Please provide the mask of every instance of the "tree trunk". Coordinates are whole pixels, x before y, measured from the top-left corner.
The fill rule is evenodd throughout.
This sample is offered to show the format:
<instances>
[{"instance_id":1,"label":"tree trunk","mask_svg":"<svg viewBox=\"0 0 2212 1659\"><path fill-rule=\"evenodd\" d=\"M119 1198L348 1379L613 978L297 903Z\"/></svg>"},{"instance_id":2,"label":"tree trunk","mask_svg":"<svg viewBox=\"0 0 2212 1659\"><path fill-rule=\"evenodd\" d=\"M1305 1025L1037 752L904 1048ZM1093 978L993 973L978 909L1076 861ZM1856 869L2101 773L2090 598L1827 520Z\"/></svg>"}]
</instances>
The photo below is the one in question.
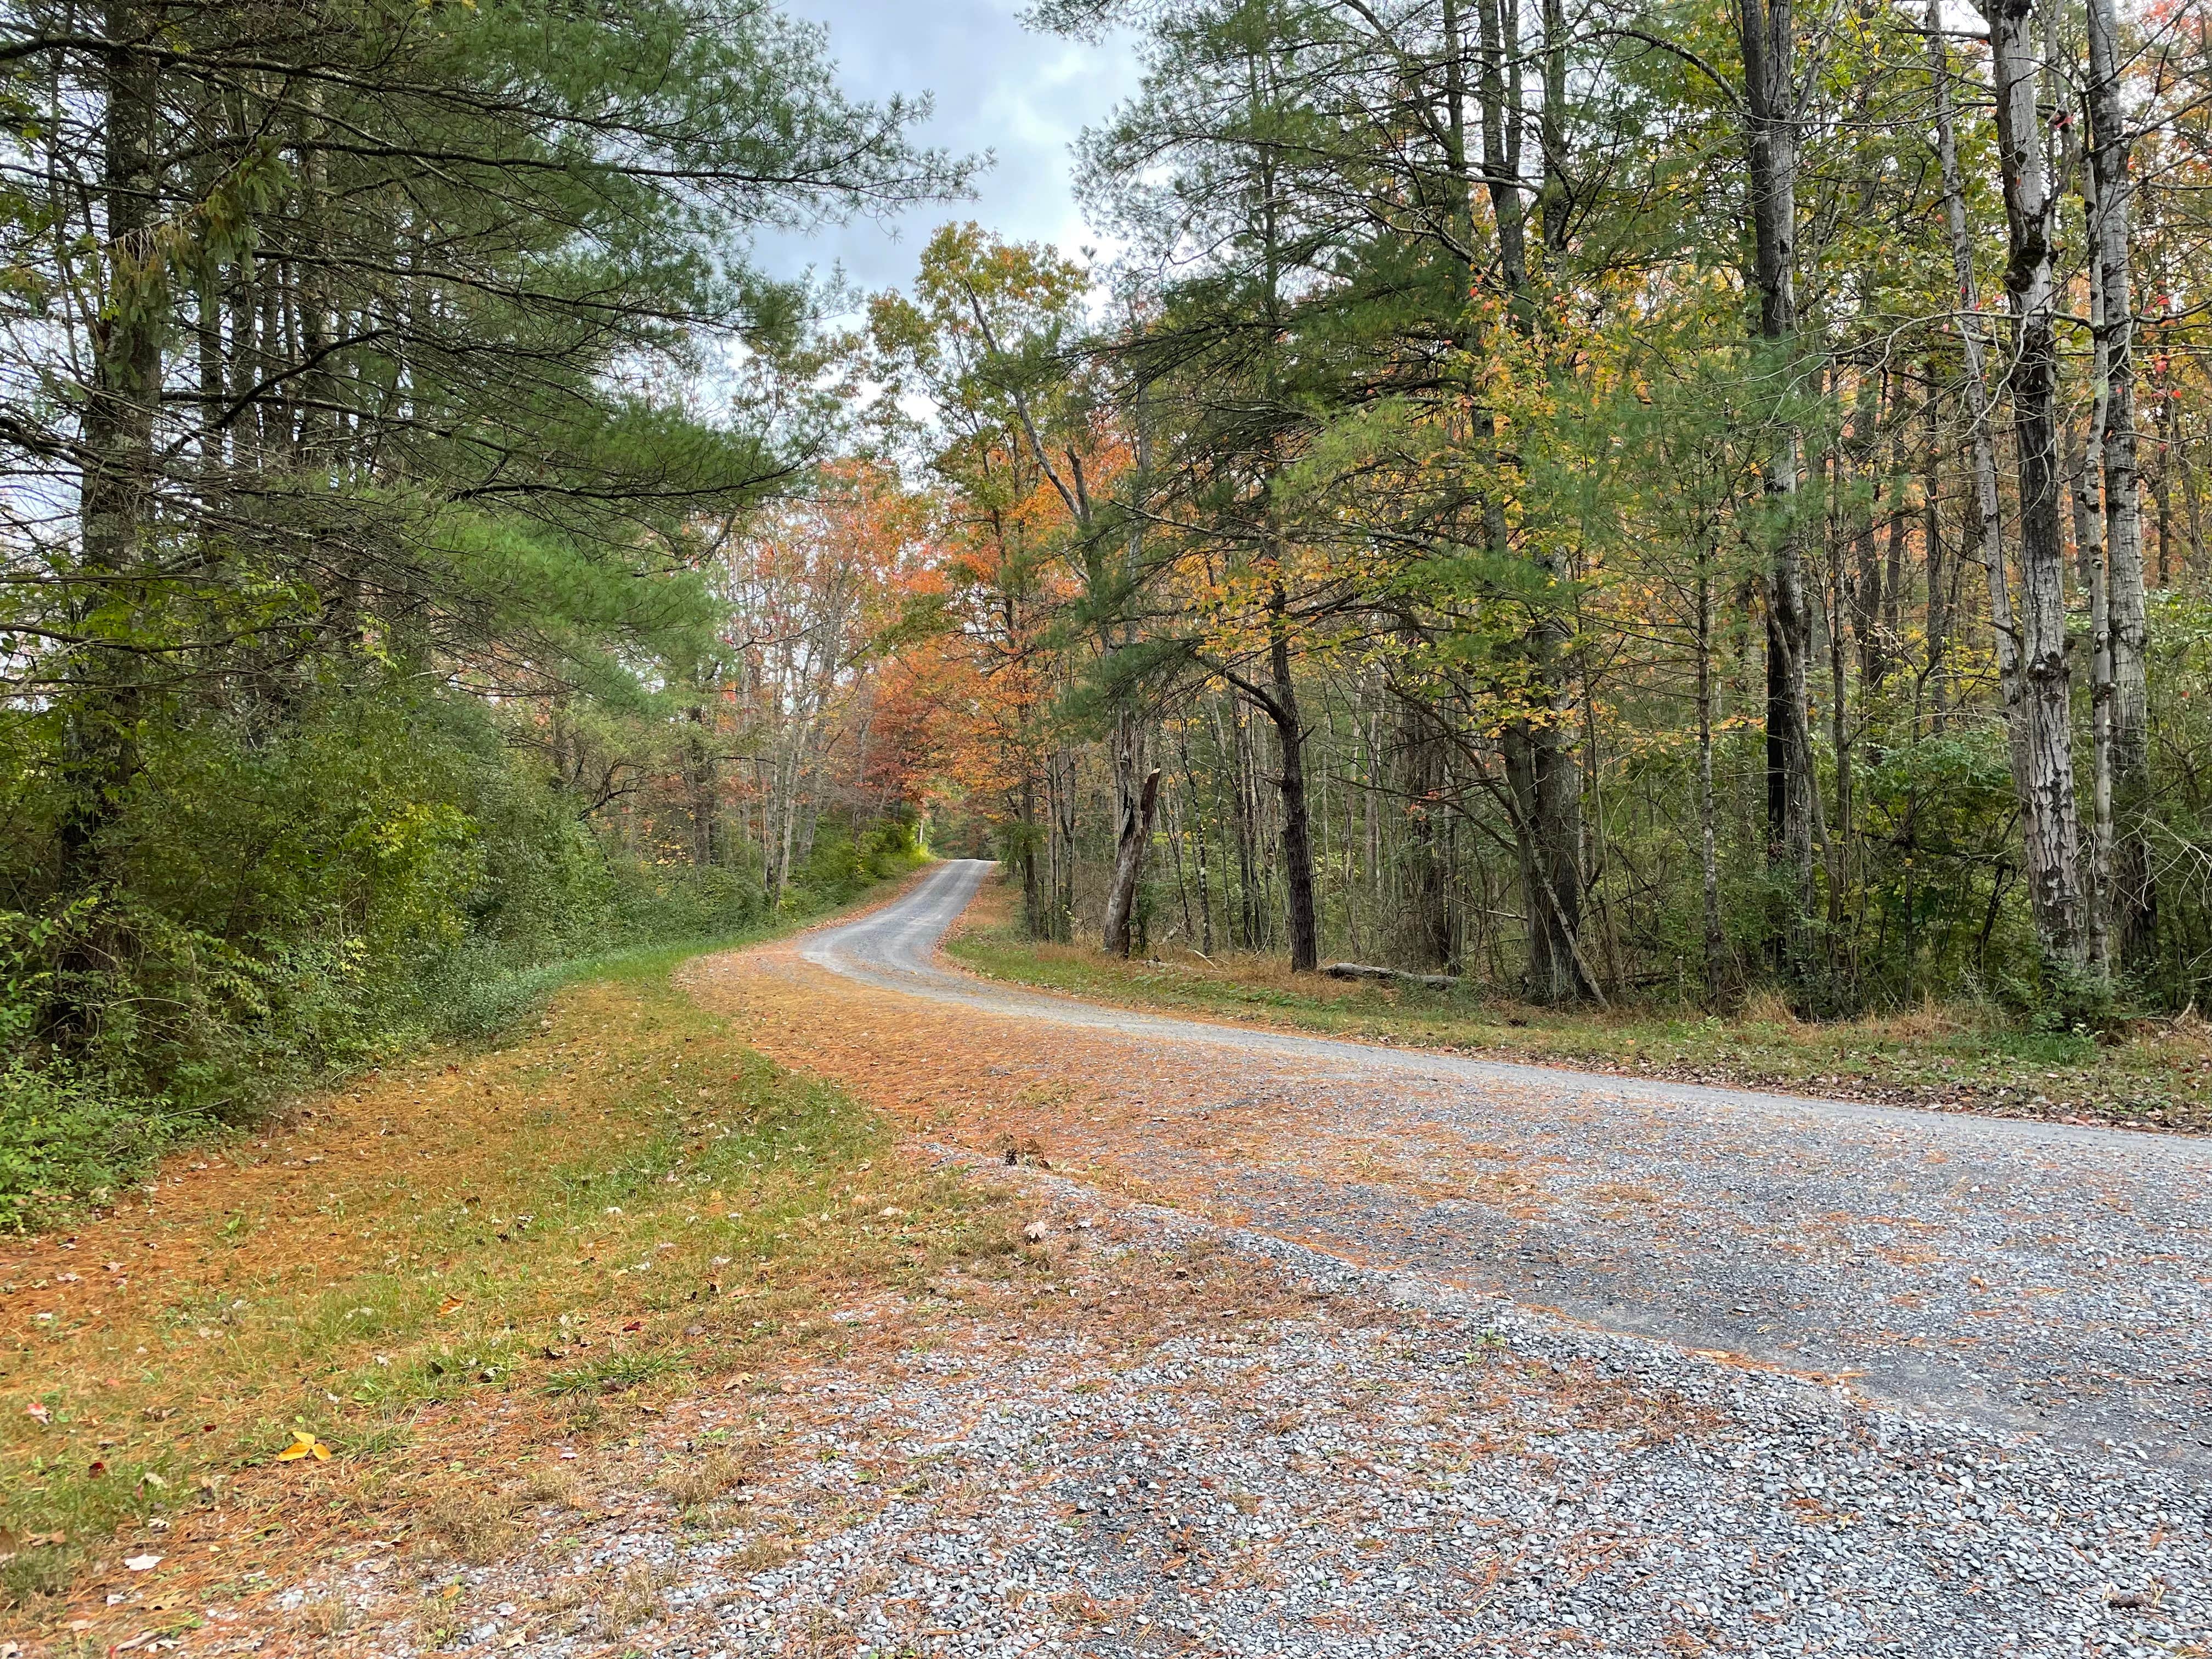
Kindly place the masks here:
<instances>
[{"instance_id":1,"label":"tree trunk","mask_svg":"<svg viewBox=\"0 0 2212 1659\"><path fill-rule=\"evenodd\" d=\"M161 338L167 300L162 256L152 236L159 207L155 71L152 57L142 49L152 27L135 0L108 0L103 20L106 58L101 203L105 222L99 316L91 331L93 356L83 416L84 468L79 505L82 559L88 569L107 575L124 574L139 561L151 506L154 426L161 391Z\"/></svg>"},{"instance_id":2,"label":"tree trunk","mask_svg":"<svg viewBox=\"0 0 2212 1659\"><path fill-rule=\"evenodd\" d=\"M1022 878L1024 931L1029 938L1038 940L1048 937L1037 855L1036 793L1034 774L1025 767L1018 793L1018 857Z\"/></svg>"},{"instance_id":3,"label":"tree trunk","mask_svg":"<svg viewBox=\"0 0 2212 1659\"><path fill-rule=\"evenodd\" d=\"M81 559L97 605L129 603L128 575L143 565L153 505L155 421L161 391L161 328L167 300L162 256L153 238L159 206L159 161L156 155L157 82L154 58L143 49L155 26L134 0L109 0L100 17L105 54L100 204L105 239L98 265L100 279L82 422L83 463L78 503ZM59 815L58 887L70 897L97 886L101 879L100 839L120 793L137 770L138 668L131 653L90 647L80 677L84 684L63 702L63 806ZM79 975L95 964L72 956L64 961L64 1001ZM83 1026L82 1009L64 1009L60 1022L71 1029Z\"/></svg>"},{"instance_id":4,"label":"tree trunk","mask_svg":"<svg viewBox=\"0 0 2212 1659\"><path fill-rule=\"evenodd\" d=\"M1787 897L1774 942L1781 965L1795 977L1810 968L1808 925L1813 911L1813 778L1806 680L1811 635L1796 507L1801 466L1798 434L1784 416L1763 466L1765 487L1782 522L1767 573L1767 660L1766 735L1768 858ZM1748 194L1753 234L1755 280L1760 295L1759 334L1773 355L1768 371L1787 376L1798 332L1795 289L1795 190L1797 169L1793 0L1741 0L1740 23L1744 60Z\"/></svg>"},{"instance_id":5,"label":"tree trunk","mask_svg":"<svg viewBox=\"0 0 2212 1659\"><path fill-rule=\"evenodd\" d=\"M1187 726L1179 727L1177 738L1194 843L1194 879L1200 902L1198 949L1209 958L1213 951L1213 931L1210 895L1208 848L1206 826L1209 814L1204 805L1188 745Z\"/></svg>"},{"instance_id":6,"label":"tree trunk","mask_svg":"<svg viewBox=\"0 0 2212 1659\"><path fill-rule=\"evenodd\" d=\"M1948 726L1949 635L1958 586L1957 571L1947 550L1942 510L1940 448L1931 441L1924 458L1923 483L1927 596L1925 662L1922 676L1930 708L1930 731L1942 735ZM1986 450L1986 394L1979 375L1978 354L1968 374L1969 403L1976 410ZM1995 502L1994 451L1976 456L1977 478L1984 460L1988 465L1991 502ZM2006 634L1998 642L2001 683L2005 679L2003 666L2011 636ZM1989 551L2002 558L1996 541L1996 520L1988 520ZM1958 563L1967 560L1963 532ZM1995 567L2001 581L2004 571L2001 562Z\"/></svg>"},{"instance_id":7,"label":"tree trunk","mask_svg":"<svg viewBox=\"0 0 2212 1659\"><path fill-rule=\"evenodd\" d=\"M2171 550L2172 534L2171 474L2173 447L2173 411L2172 400L2164 395L2164 387L2154 381L2154 392L2158 394L2155 417L2160 439L2155 447L2159 463L2152 477L2157 527L2157 582L2162 589L2171 585Z\"/></svg>"},{"instance_id":8,"label":"tree trunk","mask_svg":"<svg viewBox=\"0 0 2212 1659\"><path fill-rule=\"evenodd\" d=\"M2154 949L2156 905L2145 830L2151 809L2147 659L2148 647L2136 417L2132 247L2133 187L2130 176L2130 146L2119 87L2118 18L2114 0L2087 0L2092 172L2095 183L2094 276L2104 372L2100 383L2106 404L2101 447L2106 525L2105 592L2108 611L2110 776L2112 830L2109 914L2117 960L2124 968L2145 965Z\"/></svg>"},{"instance_id":9,"label":"tree trunk","mask_svg":"<svg viewBox=\"0 0 2212 1659\"><path fill-rule=\"evenodd\" d=\"M1826 838L1829 853L1828 920L1838 937L1844 920L1849 873L1847 868L1853 807L1852 750L1848 724L1848 679L1844 622L1844 575L1839 547L1832 580L1828 618L1831 690L1830 730L1835 773L1835 815ZM1840 937L1832 940L1832 948L1839 951L1842 946Z\"/></svg>"},{"instance_id":10,"label":"tree trunk","mask_svg":"<svg viewBox=\"0 0 2212 1659\"><path fill-rule=\"evenodd\" d=\"M2202 506L2196 472L2180 429L2179 410L2170 404L2174 414L2174 440L2170 453L2172 462L2178 469L2182 489L2191 567L2202 571L2207 563Z\"/></svg>"},{"instance_id":11,"label":"tree trunk","mask_svg":"<svg viewBox=\"0 0 2212 1659\"><path fill-rule=\"evenodd\" d=\"M1881 674L1875 676L1877 682L1887 676L1887 666L1899 642L1905 550L1908 538L1910 516L1907 498L1905 437L1900 434L1893 459L1893 495L1887 533L1878 625L1884 647ZM1936 510L1935 450L1931 443L1928 473L1929 499L1926 508L1932 524Z\"/></svg>"},{"instance_id":12,"label":"tree trunk","mask_svg":"<svg viewBox=\"0 0 2212 1659\"><path fill-rule=\"evenodd\" d=\"M2106 523L2098 497L2098 463L2104 425L2109 416L2100 290L2093 283L2091 295L2094 401L2090 422L2074 468L2074 502L2077 563L2081 583L2090 595L2092 786L2093 807L2087 894L2087 961L2094 974L2107 977L2111 970L2111 890L2112 863L2112 658L2106 568ZM2097 211L2094 187L2084 179L2085 217L2094 226Z\"/></svg>"},{"instance_id":13,"label":"tree trunk","mask_svg":"<svg viewBox=\"0 0 2212 1659\"><path fill-rule=\"evenodd\" d=\"M1450 907L1447 864L1440 847L1439 826L1446 776L1446 748L1437 728L1437 714L1408 693L1401 701L1397 761L1407 831L1405 857L1405 884L1401 904L1403 960L1416 969L1453 970L1456 966L1455 929Z\"/></svg>"},{"instance_id":14,"label":"tree trunk","mask_svg":"<svg viewBox=\"0 0 2212 1659\"><path fill-rule=\"evenodd\" d=\"M712 729L705 704L693 704L685 709L685 777L691 823L691 859L695 867L709 868L719 861L720 794Z\"/></svg>"},{"instance_id":15,"label":"tree trunk","mask_svg":"<svg viewBox=\"0 0 2212 1659\"><path fill-rule=\"evenodd\" d=\"M2021 586L2020 664L2021 722L2018 774L2032 906L2046 963L2060 973L2086 966L2087 929L2081 878L2065 635L2063 538L2061 519L2056 408L2057 372L2052 236L2054 205L2044 153L2044 128L2036 106L2040 68L2033 36L2033 0L1987 0L1995 80L1999 149L2008 223L2007 291L2014 328L2010 387L2017 463Z\"/></svg>"},{"instance_id":16,"label":"tree trunk","mask_svg":"<svg viewBox=\"0 0 2212 1659\"><path fill-rule=\"evenodd\" d=\"M1724 992L1725 942L1720 904L1713 763L1714 693L1712 664L1712 613L1710 550L1701 550L1695 589L1696 692L1698 727L1698 805L1699 825L1705 990L1709 1003L1718 1005Z\"/></svg>"},{"instance_id":17,"label":"tree trunk","mask_svg":"<svg viewBox=\"0 0 2212 1659\"><path fill-rule=\"evenodd\" d=\"M1048 766L1048 794L1051 820L1048 841L1051 868L1050 891L1052 895L1048 937L1060 944L1073 942L1075 900L1075 844L1077 824L1077 775L1074 757L1063 750L1055 751Z\"/></svg>"},{"instance_id":18,"label":"tree trunk","mask_svg":"<svg viewBox=\"0 0 2212 1659\"><path fill-rule=\"evenodd\" d=\"M1132 954L1135 903L1144 857L1150 842L1160 775L1158 767L1146 767L1145 735L1136 715L1125 711L1116 716L1112 747L1117 812L1115 856L1102 930L1102 948L1125 959Z\"/></svg>"},{"instance_id":19,"label":"tree trunk","mask_svg":"<svg viewBox=\"0 0 2212 1659\"><path fill-rule=\"evenodd\" d=\"M1314 971L1319 966L1317 904L1304 768L1304 738L1282 614L1285 598L1279 586L1271 604L1270 694L1262 707L1276 727L1280 754L1279 790L1283 813L1281 833L1285 884L1285 912L1291 969L1295 972Z\"/></svg>"}]
</instances>

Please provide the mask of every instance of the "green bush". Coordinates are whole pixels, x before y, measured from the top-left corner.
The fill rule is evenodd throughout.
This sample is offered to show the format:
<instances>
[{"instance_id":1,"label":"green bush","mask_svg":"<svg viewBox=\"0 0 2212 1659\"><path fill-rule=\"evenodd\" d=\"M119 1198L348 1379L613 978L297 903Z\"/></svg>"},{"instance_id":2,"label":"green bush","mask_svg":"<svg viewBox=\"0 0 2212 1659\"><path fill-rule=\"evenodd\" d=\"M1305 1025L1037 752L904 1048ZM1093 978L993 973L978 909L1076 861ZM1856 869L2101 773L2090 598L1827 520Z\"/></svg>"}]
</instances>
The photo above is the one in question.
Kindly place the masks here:
<instances>
[{"instance_id":1,"label":"green bush","mask_svg":"<svg viewBox=\"0 0 2212 1659\"><path fill-rule=\"evenodd\" d=\"M66 1066L39 1066L17 1055L0 1063L0 1231L21 1231L48 1204L69 1199L100 1199L143 1172L156 1157L179 1140L211 1127L209 1120L167 1103L131 1097Z\"/></svg>"},{"instance_id":2,"label":"green bush","mask_svg":"<svg viewBox=\"0 0 2212 1659\"><path fill-rule=\"evenodd\" d=\"M480 702L388 684L361 695L304 695L268 728L222 712L167 726L150 720L138 737L139 770L100 825L95 883L65 896L48 887L58 824L35 766L0 775L0 1228L23 1227L41 1205L115 1190L178 1138L251 1121L286 1094L442 1039L483 1039L514 1023L562 977L562 964L647 945L729 938L770 920L757 860L700 868L669 856L636 860L580 822L577 804ZM918 825L909 819L875 827L831 826L786 895L784 914L803 915L842 901L921 857Z\"/></svg>"},{"instance_id":3,"label":"green bush","mask_svg":"<svg viewBox=\"0 0 2212 1659\"><path fill-rule=\"evenodd\" d=\"M799 870L794 890L786 897L786 910L798 912L845 902L872 884L916 866L926 856L919 821L909 813L889 817L856 835L849 825L841 822L826 823L817 833L810 855Z\"/></svg>"}]
</instances>

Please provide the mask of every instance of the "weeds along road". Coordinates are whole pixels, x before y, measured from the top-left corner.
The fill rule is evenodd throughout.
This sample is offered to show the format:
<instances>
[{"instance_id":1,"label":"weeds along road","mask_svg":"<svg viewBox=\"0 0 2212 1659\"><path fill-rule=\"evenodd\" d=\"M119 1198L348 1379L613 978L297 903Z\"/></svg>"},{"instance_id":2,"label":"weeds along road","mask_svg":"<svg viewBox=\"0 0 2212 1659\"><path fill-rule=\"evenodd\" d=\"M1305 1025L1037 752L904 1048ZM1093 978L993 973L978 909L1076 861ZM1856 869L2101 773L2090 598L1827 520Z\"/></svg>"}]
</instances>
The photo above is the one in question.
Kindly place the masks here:
<instances>
[{"instance_id":1,"label":"weeds along road","mask_svg":"<svg viewBox=\"0 0 2212 1659\"><path fill-rule=\"evenodd\" d=\"M1000 986L939 966L934 947L993 866L955 860L886 908L801 942L804 963L874 988L963 1011L954 1054L910 1053L893 1063L957 1087L959 1067L981 1049L1007 1122L1063 1164L1078 1160L1211 1216L1351 1261L1561 1312L1611 1330L1847 1378L1877 1401L2079 1447L2130 1442L2152 1462L2212 1468L2212 1141L1782 1097L1491 1062L1127 1012Z\"/></svg>"}]
</instances>

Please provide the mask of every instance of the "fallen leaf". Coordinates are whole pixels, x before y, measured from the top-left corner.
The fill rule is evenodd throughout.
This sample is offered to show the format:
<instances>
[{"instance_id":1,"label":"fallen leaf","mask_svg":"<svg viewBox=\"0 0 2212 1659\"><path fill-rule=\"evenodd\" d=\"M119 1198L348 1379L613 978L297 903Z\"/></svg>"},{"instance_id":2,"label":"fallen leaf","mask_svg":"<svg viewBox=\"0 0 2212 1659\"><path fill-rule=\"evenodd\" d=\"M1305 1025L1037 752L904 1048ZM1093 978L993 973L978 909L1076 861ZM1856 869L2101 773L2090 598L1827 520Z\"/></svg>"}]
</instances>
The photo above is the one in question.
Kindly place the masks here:
<instances>
[{"instance_id":1,"label":"fallen leaf","mask_svg":"<svg viewBox=\"0 0 2212 1659\"><path fill-rule=\"evenodd\" d=\"M276 1461L284 1462L312 1457L318 1461L328 1461L332 1455L330 1448L308 1431L295 1430L294 1442L277 1455Z\"/></svg>"},{"instance_id":2,"label":"fallen leaf","mask_svg":"<svg viewBox=\"0 0 2212 1659\"><path fill-rule=\"evenodd\" d=\"M42 1403L34 1402L25 1408L25 1414L43 1425L47 1425L51 1419L51 1413L49 1408Z\"/></svg>"},{"instance_id":3,"label":"fallen leaf","mask_svg":"<svg viewBox=\"0 0 2212 1659\"><path fill-rule=\"evenodd\" d=\"M438 1310L440 1316L448 1316L465 1304L462 1298L449 1295L441 1303Z\"/></svg>"},{"instance_id":4,"label":"fallen leaf","mask_svg":"<svg viewBox=\"0 0 2212 1659\"><path fill-rule=\"evenodd\" d=\"M149 1553L125 1558L123 1565L131 1571L146 1571L156 1567L164 1558L161 1555Z\"/></svg>"}]
</instances>

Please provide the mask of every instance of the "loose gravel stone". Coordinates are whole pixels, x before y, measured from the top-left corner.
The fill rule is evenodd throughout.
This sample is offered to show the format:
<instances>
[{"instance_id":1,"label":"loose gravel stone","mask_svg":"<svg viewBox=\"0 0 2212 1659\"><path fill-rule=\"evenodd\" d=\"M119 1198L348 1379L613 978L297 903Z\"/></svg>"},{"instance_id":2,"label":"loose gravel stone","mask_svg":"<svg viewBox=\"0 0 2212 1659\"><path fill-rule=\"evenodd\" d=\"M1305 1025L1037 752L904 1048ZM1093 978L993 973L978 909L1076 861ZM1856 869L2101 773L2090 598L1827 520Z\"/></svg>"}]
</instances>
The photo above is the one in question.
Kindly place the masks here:
<instances>
[{"instance_id":1,"label":"loose gravel stone","mask_svg":"<svg viewBox=\"0 0 2212 1659\"><path fill-rule=\"evenodd\" d=\"M471 1601L523 1609L490 1637L461 1629L458 1646L501 1640L546 1656L615 1651L737 1655L1500 1655L1593 1649L1629 1654L2047 1656L2202 1653L2212 1623L2212 1499L2183 1476L2121 1452L2097 1456L1874 1407L1844 1384L1696 1355L1328 1258L1274 1239L1142 1207L1114 1210L1086 1260L1060 1264L1054 1284L1079 1301L1141 1300L1146 1276L1225 1248L1294 1311L1255 1321L1226 1316L1127 1346L1146 1316L1110 1313L1111 1333L983 1310L866 1368L805 1373L798 1394L770 1395L799 1422L759 1483L702 1523L625 1491L609 1495L623 1515L580 1527L549 1510L542 1545L476 1577ZM396 1656L432 1651L413 1598L354 1638ZM1046 1176L1021 1176L1064 1227L1095 1213L1096 1195ZM708 1401L681 1426L692 1437L760 1413ZM606 1619L609 1583L634 1587L626 1629Z\"/></svg>"}]
</instances>

